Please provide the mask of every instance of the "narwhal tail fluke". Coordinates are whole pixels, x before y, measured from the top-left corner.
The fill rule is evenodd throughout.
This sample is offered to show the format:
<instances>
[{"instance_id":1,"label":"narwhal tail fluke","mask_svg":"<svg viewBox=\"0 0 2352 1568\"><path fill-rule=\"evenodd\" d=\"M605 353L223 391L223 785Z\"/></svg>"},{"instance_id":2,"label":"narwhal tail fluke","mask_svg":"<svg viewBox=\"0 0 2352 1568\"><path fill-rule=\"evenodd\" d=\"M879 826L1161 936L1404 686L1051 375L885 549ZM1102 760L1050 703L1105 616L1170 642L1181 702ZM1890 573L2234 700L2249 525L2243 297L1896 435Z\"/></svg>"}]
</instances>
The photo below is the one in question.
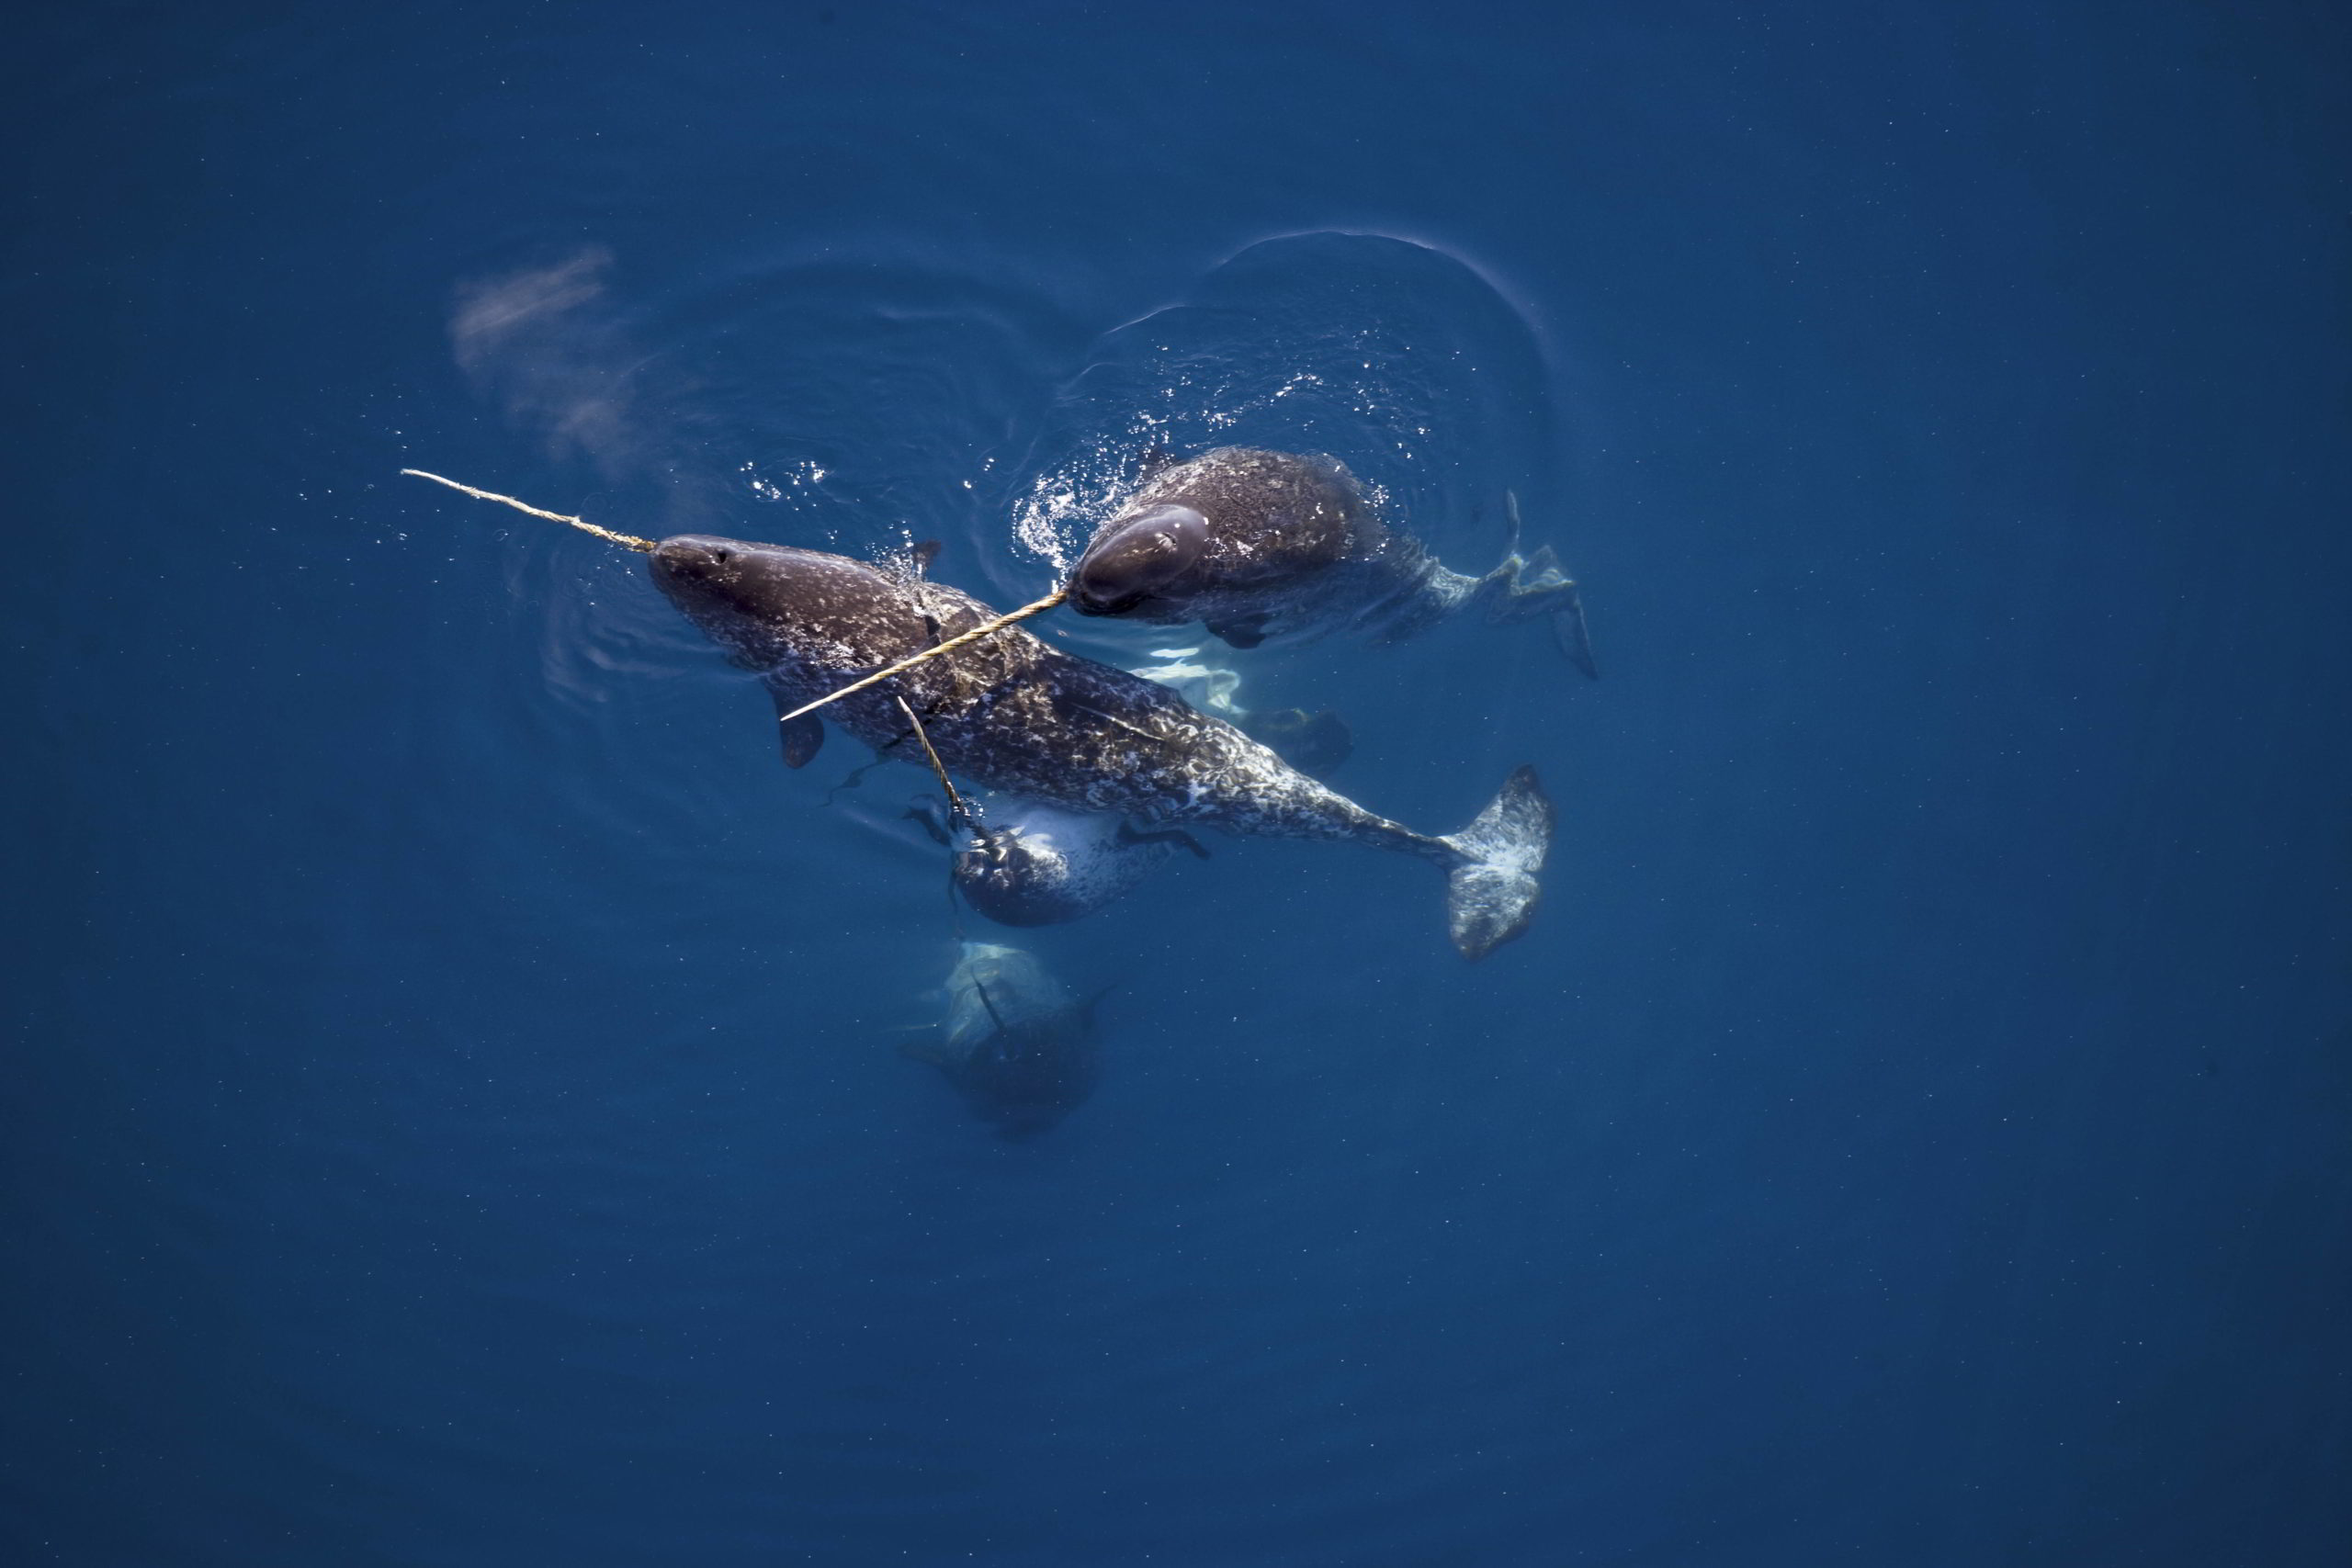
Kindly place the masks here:
<instances>
[{"instance_id":1,"label":"narwhal tail fluke","mask_svg":"<svg viewBox=\"0 0 2352 1568\"><path fill-rule=\"evenodd\" d=\"M1491 623L1501 624L1541 618L1549 620L1559 650L1588 678L1598 679L1599 673L1578 585L1563 572L1551 547L1543 546L1530 558L1514 553L1476 583L1471 594Z\"/></svg>"},{"instance_id":2,"label":"narwhal tail fluke","mask_svg":"<svg viewBox=\"0 0 2352 1568\"><path fill-rule=\"evenodd\" d=\"M1510 544L1504 561L1476 582L1471 593L1491 622L1505 623L1541 617L1549 619L1555 641L1564 655L1589 679L1598 679L1600 673L1577 584L1566 575L1553 548L1543 545L1528 557L1521 555L1521 525L1515 493L1506 492Z\"/></svg>"},{"instance_id":3,"label":"narwhal tail fluke","mask_svg":"<svg viewBox=\"0 0 2352 1568\"><path fill-rule=\"evenodd\" d=\"M1552 623L1555 639L1562 651L1588 679L1599 680L1600 672L1593 651L1589 630L1580 595L1575 584L1570 582L1563 606L1553 613Z\"/></svg>"},{"instance_id":4,"label":"narwhal tail fluke","mask_svg":"<svg viewBox=\"0 0 2352 1568\"><path fill-rule=\"evenodd\" d=\"M1448 870L1447 911L1450 936L1465 957L1476 961L1521 933L1530 922L1541 896L1539 878L1554 832L1555 811L1532 767L1521 766L1507 781L1498 795L1468 828L1438 840L1463 858Z\"/></svg>"}]
</instances>

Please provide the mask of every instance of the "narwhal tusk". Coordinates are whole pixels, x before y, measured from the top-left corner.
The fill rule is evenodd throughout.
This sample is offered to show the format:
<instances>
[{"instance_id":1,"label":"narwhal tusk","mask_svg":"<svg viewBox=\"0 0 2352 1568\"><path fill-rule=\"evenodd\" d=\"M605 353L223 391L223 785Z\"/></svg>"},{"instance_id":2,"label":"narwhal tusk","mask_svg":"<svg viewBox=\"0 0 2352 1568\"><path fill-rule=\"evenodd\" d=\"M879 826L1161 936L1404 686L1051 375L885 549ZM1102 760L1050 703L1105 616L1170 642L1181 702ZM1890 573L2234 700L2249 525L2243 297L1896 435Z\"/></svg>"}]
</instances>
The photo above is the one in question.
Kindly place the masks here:
<instances>
[{"instance_id":1,"label":"narwhal tusk","mask_svg":"<svg viewBox=\"0 0 2352 1568\"><path fill-rule=\"evenodd\" d=\"M1061 604L1069 591L1065 586L1021 608L1001 615L835 691L783 716L779 723L788 723L843 697L870 687L931 660L957 649Z\"/></svg>"},{"instance_id":2,"label":"narwhal tusk","mask_svg":"<svg viewBox=\"0 0 2352 1568\"><path fill-rule=\"evenodd\" d=\"M962 648L1062 603L1069 591L1063 587L1023 607L997 617L835 691L784 716L779 723L787 723L837 700L874 685L933 659ZM533 506L512 496L489 491L424 470L403 468L401 474L429 479L475 498L502 503L534 516L571 525L608 541L639 552L651 553L659 547L657 542L605 529L578 516L558 513Z\"/></svg>"},{"instance_id":3,"label":"narwhal tusk","mask_svg":"<svg viewBox=\"0 0 2352 1568\"><path fill-rule=\"evenodd\" d=\"M920 718L903 695L896 695L895 700L910 724L941 787L947 797L951 818L958 824L977 832L981 831L979 810L965 799L956 788L941 759L930 741Z\"/></svg>"},{"instance_id":4,"label":"narwhal tusk","mask_svg":"<svg viewBox=\"0 0 2352 1568\"><path fill-rule=\"evenodd\" d=\"M478 499L502 503L537 517L569 525L608 541L642 553L651 553L659 547L655 541L615 532L589 523L578 516L557 513L533 506L511 496L485 491L423 470L404 468L402 474L429 479Z\"/></svg>"}]
</instances>

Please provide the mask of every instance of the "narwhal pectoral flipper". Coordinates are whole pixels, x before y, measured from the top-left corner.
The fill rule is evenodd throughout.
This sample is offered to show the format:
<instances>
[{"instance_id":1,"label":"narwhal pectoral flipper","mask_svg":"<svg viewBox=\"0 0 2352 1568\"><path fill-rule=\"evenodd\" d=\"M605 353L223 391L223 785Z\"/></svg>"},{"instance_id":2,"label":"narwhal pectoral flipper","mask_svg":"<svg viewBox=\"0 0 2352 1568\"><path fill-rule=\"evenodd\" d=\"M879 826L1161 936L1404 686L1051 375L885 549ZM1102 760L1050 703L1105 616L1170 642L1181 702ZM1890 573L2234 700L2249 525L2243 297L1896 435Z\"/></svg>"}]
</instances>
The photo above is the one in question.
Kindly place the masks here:
<instances>
[{"instance_id":1,"label":"narwhal pectoral flipper","mask_svg":"<svg viewBox=\"0 0 2352 1568\"><path fill-rule=\"evenodd\" d=\"M796 770L806 766L820 751L825 738L822 721L809 714L786 718L786 703L771 689L771 695L780 717L779 736L783 757L786 766Z\"/></svg>"},{"instance_id":2,"label":"narwhal pectoral flipper","mask_svg":"<svg viewBox=\"0 0 2352 1568\"><path fill-rule=\"evenodd\" d=\"M1197 859L1204 861L1212 858L1210 852L1189 832L1173 829L1138 829L1123 819L1116 830L1116 841L1121 845L1132 847L1158 844L1178 846L1187 851Z\"/></svg>"},{"instance_id":3,"label":"narwhal pectoral flipper","mask_svg":"<svg viewBox=\"0 0 2352 1568\"><path fill-rule=\"evenodd\" d=\"M1542 894L1538 877L1548 852L1556 812L1532 767L1523 765L1512 773L1494 801L1466 829L1436 840L1462 858L1448 868L1447 906L1449 934L1466 959L1477 960L1525 931Z\"/></svg>"}]
</instances>

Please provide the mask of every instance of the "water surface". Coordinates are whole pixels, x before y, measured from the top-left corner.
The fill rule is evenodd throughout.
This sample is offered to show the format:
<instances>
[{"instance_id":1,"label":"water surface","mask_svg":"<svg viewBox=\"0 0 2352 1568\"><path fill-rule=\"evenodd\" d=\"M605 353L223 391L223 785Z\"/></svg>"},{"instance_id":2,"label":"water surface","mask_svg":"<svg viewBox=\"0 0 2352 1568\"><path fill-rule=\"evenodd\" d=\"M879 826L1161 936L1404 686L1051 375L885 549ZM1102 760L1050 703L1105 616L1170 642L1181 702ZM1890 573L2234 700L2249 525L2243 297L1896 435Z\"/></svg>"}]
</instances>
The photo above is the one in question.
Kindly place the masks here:
<instances>
[{"instance_id":1,"label":"water surface","mask_svg":"<svg viewBox=\"0 0 2352 1568\"><path fill-rule=\"evenodd\" d=\"M52 10L13 52L6 297L17 753L6 1556L68 1564L1076 1564L2312 1563L2342 1560L2347 1518L2345 858L2343 28L2305 8L2039 6L618 6ZM886 768L826 804L857 749L781 769L763 698L665 607L624 552L396 477L414 465L643 534L704 529L870 556L939 538L938 576L1004 604L1041 592L1141 451L1235 440L1335 452L1464 570L1499 554L1505 491L1585 582L1606 678L1585 684L1531 627L1266 651L1245 674L1253 698L1343 710L1358 738L1340 785L1417 827L1459 826L1521 761L1542 770L1563 821L1534 930L1476 969L1446 949L1435 879L1395 856L1223 840L1094 920L1023 938L1075 989L1105 987L1102 1087L1050 1134L1008 1145L890 1045L954 961L937 853L899 815L922 778ZM1124 659L1182 639L1064 619L1070 647Z\"/></svg>"}]
</instances>

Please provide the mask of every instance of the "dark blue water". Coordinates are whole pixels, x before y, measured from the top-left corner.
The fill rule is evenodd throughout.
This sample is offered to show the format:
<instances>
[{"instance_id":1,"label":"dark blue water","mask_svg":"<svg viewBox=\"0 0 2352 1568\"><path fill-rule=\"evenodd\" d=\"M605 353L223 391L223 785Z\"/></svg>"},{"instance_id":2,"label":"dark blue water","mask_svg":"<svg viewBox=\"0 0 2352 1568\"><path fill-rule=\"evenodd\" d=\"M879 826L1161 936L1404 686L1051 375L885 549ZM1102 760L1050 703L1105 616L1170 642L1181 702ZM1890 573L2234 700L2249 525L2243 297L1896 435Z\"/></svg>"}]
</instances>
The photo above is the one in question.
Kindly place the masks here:
<instances>
[{"instance_id":1,"label":"dark blue water","mask_svg":"<svg viewBox=\"0 0 2352 1568\"><path fill-rule=\"evenodd\" d=\"M5 287L12 894L4 1558L62 1564L2324 1564L2352 1553L2347 851L2346 27L2322 6L906 6L46 7L9 50ZM1500 554L1505 490L1583 581L1606 678L1584 684L1531 626L1261 652L1246 689L1349 716L1349 793L1421 828L1452 829L1530 761L1562 808L1545 905L1528 937L1474 969L1448 951L1425 870L1342 847L1221 840L1093 919L1022 938L1075 988L1108 985L1095 1097L1039 1139L998 1140L890 1032L932 1018L953 951L938 854L898 814L924 781L895 766L822 804L863 754L841 737L804 773L778 767L764 699L599 543L396 476L424 467L641 534L710 530L865 555L938 537L937 576L1005 604L1042 592L1136 451L1231 439L1340 454L1464 570ZM1071 646L1122 657L1182 641L1070 623Z\"/></svg>"}]
</instances>

